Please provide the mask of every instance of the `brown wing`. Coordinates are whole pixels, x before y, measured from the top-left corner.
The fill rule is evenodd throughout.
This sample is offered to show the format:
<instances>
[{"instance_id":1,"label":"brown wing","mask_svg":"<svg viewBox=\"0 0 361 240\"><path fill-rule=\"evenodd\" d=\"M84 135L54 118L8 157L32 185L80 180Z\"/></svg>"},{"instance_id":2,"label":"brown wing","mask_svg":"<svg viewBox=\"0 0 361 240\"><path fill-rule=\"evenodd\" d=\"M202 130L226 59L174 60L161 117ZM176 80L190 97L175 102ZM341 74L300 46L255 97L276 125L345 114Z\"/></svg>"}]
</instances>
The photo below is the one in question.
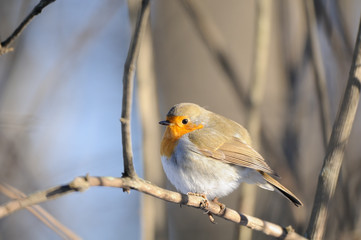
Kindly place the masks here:
<instances>
[{"instance_id":1,"label":"brown wing","mask_svg":"<svg viewBox=\"0 0 361 240\"><path fill-rule=\"evenodd\" d=\"M260 172L260 173L266 181L274 187L282 194L297 206L303 206L303 203L289 190L277 181L267 174L263 172Z\"/></svg>"},{"instance_id":2,"label":"brown wing","mask_svg":"<svg viewBox=\"0 0 361 240\"><path fill-rule=\"evenodd\" d=\"M241 141L241 139L235 137L219 136L221 134L210 131L203 131L207 129L201 129L198 135L197 132L192 133L197 135L194 139L191 135L189 139L198 146L197 151L205 155L214 159L222 161L228 163L261 171L276 176L278 176L268 165L260 154L256 151L249 145L246 143ZM193 140L197 138L197 142ZM203 144L198 144L201 142Z\"/></svg>"}]
</instances>

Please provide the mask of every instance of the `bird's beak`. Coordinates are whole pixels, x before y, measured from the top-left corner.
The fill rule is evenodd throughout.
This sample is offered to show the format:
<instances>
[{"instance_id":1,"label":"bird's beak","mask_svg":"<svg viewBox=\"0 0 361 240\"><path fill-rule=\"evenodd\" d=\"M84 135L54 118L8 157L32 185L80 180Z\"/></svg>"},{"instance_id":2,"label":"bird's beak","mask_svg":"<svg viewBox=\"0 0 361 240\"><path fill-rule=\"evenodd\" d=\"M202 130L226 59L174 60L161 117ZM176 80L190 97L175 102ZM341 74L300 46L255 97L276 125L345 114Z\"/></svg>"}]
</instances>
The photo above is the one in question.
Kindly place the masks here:
<instances>
[{"instance_id":1,"label":"bird's beak","mask_svg":"<svg viewBox=\"0 0 361 240\"><path fill-rule=\"evenodd\" d=\"M167 120L163 121L160 121L159 124L167 126L170 125L170 122Z\"/></svg>"}]
</instances>

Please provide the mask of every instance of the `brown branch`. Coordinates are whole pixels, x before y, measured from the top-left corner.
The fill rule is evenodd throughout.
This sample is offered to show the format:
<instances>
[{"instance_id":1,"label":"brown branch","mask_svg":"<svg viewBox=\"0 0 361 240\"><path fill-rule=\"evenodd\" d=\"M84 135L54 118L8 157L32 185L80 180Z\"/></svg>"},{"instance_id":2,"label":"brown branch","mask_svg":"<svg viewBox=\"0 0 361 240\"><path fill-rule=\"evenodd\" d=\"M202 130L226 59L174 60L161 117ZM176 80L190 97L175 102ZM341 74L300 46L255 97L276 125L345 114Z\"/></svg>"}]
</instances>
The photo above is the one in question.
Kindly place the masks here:
<instances>
[{"instance_id":1,"label":"brown branch","mask_svg":"<svg viewBox=\"0 0 361 240\"><path fill-rule=\"evenodd\" d=\"M211 201L208 201L208 206L202 208L199 206L204 205L204 201L202 197L190 195L185 195L164 189L150 183L140 178L136 178L124 177L120 178L108 177L96 177L86 176L84 177L76 177L73 181L66 185L58 186L42 191L30 195L26 198L10 201L0 206L0 218L7 216L16 211L39 203L58 198L70 193L78 191L84 191L94 186L111 187L127 189L133 189L163 200L173 203L180 204L200 209L207 211L224 219L245 226L254 230L261 231L267 235L273 236L282 239L306 239L294 232L291 227L284 228L276 224L259 219L258 218L239 213L227 207L223 214L219 214L221 210L219 205Z\"/></svg>"},{"instance_id":2,"label":"brown branch","mask_svg":"<svg viewBox=\"0 0 361 240\"><path fill-rule=\"evenodd\" d=\"M334 124L323 166L319 175L318 184L314 201L313 209L307 231L307 236L313 239L323 239L324 234L329 203L334 194L340 170L344 156L345 148L348 141L356 113L360 95L361 83L361 21L360 21L351 69L350 70L348 81L341 105Z\"/></svg>"},{"instance_id":3,"label":"brown branch","mask_svg":"<svg viewBox=\"0 0 361 240\"><path fill-rule=\"evenodd\" d=\"M127 58L124 66L123 85L122 113L121 115L122 135L123 156L124 166L124 171L123 176L136 177L136 173L134 169L130 129L130 122L132 102L134 79L136 65L136 61L139 54L140 44L141 40L146 28L149 17L150 11L150 4L149 0L143 0L139 15L134 32L130 45Z\"/></svg>"},{"instance_id":4,"label":"brown branch","mask_svg":"<svg viewBox=\"0 0 361 240\"><path fill-rule=\"evenodd\" d=\"M218 63L223 71L227 76L242 104L246 104L245 91L242 85L242 79L237 73L236 68L232 65L233 62L228 54L226 50L227 46L224 39L223 40L222 35L212 22L210 18L201 6L199 6L199 1L193 0L182 0L180 1L186 10L189 15L201 38L205 44L208 48L211 54Z\"/></svg>"},{"instance_id":5,"label":"brown branch","mask_svg":"<svg viewBox=\"0 0 361 240\"><path fill-rule=\"evenodd\" d=\"M40 14L43 9L48 5L54 2L56 0L41 0L33 9L30 13L20 24L10 36L0 44L0 55L6 54L7 53L12 51L14 50L10 46L20 35L23 31L33 19L36 15Z\"/></svg>"},{"instance_id":6,"label":"brown branch","mask_svg":"<svg viewBox=\"0 0 361 240\"><path fill-rule=\"evenodd\" d=\"M51 229L62 238L65 239L71 239L75 240L82 239L78 236L72 231L61 223L43 208L37 205L33 205L25 208L30 212L47 226ZM0 192L1 192L8 197L12 199L21 199L26 197L26 195L17 189L13 187L6 184L0 184Z\"/></svg>"},{"instance_id":7,"label":"brown branch","mask_svg":"<svg viewBox=\"0 0 361 240\"><path fill-rule=\"evenodd\" d=\"M306 12L307 18L306 17L310 41L311 43L311 51L313 63L314 75L316 86L317 95L319 103L320 111L320 122L322 130L322 134L324 149L326 150L331 130L330 112L329 101L325 72L319 40L317 30L317 24L316 15L314 7L314 1L312 0L307 1L303 1Z\"/></svg>"},{"instance_id":8,"label":"brown branch","mask_svg":"<svg viewBox=\"0 0 361 240\"><path fill-rule=\"evenodd\" d=\"M158 128L154 126L154 123L159 121L159 116L156 79L155 72L154 59L153 38L149 22L143 38L142 44L137 63L136 76L137 84L137 99L139 114L142 126L143 177L146 179L159 186L164 186L165 182L162 165L161 161L156 159L160 159L160 153L159 149L161 136ZM140 215L142 238L144 240L167 239L167 225L166 202L159 201L155 198L142 193L140 207L141 211ZM132 29L135 28L136 19L141 0L128 0L129 15L132 20Z\"/></svg>"}]
</instances>

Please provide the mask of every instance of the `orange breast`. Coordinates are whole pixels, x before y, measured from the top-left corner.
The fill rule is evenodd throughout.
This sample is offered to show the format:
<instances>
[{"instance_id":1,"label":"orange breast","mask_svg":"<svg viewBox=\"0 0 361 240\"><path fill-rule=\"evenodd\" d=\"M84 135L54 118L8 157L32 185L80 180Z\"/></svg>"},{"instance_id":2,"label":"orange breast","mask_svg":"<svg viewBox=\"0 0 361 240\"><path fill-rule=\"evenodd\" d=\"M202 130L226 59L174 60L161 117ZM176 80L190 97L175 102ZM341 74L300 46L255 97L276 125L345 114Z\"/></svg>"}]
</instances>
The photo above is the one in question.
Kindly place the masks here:
<instances>
[{"instance_id":1,"label":"orange breast","mask_svg":"<svg viewBox=\"0 0 361 240\"><path fill-rule=\"evenodd\" d=\"M171 133L171 129L168 127L167 127L162 140L161 145L161 155L169 158L173 154L174 150L177 145L179 138L174 138Z\"/></svg>"}]
</instances>

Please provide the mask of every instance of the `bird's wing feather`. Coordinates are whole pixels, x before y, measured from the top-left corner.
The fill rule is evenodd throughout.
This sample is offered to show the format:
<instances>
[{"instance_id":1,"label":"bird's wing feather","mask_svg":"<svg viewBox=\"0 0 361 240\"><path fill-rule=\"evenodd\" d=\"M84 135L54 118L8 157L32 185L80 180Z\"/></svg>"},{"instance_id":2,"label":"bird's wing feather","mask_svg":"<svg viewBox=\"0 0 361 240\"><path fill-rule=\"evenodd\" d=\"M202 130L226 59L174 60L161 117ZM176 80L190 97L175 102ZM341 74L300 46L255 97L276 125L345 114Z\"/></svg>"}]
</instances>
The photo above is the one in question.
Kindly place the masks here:
<instances>
[{"instance_id":1,"label":"bird's wing feather","mask_svg":"<svg viewBox=\"0 0 361 240\"><path fill-rule=\"evenodd\" d=\"M248 144L244 142L239 138L235 137L228 137L217 132L210 130L205 129L201 129L198 131L193 131L189 136L189 138L198 148L195 150L204 155L212 158L218 160L228 163L261 171L265 172L269 174L277 176L277 175L268 165L260 154L256 151Z\"/></svg>"},{"instance_id":2,"label":"bird's wing feather","mask_svg":"<svg viewBox=\"0 0 361 240\"><path fill-rule=\"evenodd\" d=\"M260 173L266 181L274 187L282 194L297 206L302 206L303 204L293 193L281 184L266 173L262 172L260 172Z\"/></svg>"}]
</instances>

